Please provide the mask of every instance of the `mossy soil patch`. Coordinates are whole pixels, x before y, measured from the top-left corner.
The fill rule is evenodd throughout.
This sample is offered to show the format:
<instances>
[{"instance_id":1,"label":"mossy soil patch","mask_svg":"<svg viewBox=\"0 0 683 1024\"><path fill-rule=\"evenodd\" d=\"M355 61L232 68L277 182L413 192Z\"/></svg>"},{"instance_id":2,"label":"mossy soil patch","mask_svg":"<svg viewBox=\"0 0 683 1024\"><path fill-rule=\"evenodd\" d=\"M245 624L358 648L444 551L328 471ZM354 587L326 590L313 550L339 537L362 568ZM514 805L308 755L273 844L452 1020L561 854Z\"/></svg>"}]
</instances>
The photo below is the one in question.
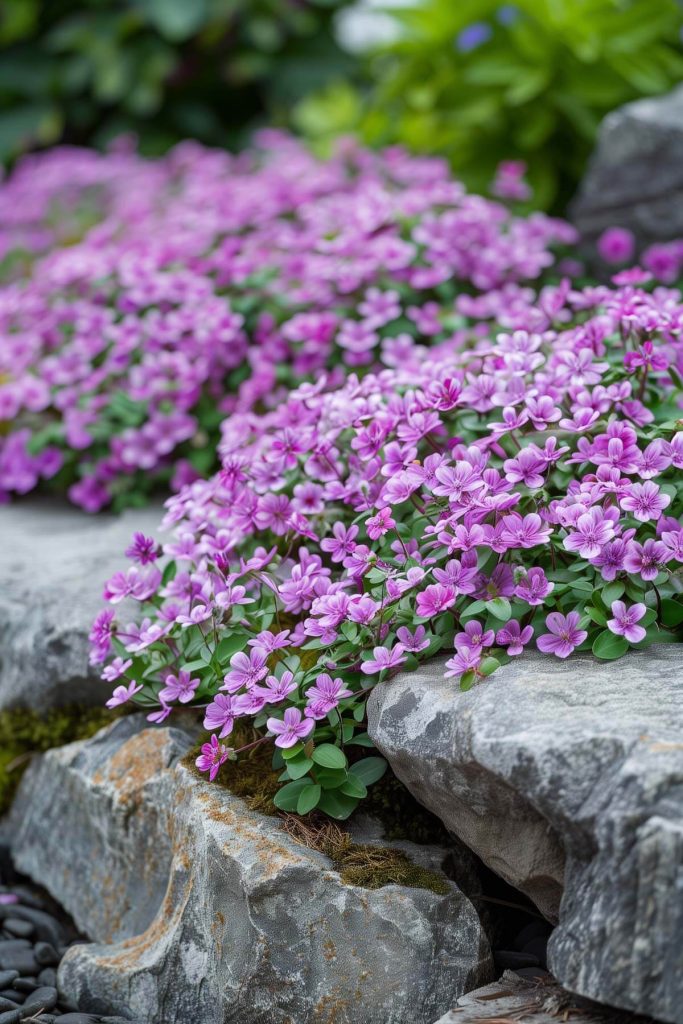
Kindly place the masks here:
<instances>
[{"instance_id":1,"label":"mossy soil patch","mask_svg":"<svg viewBox=\"0 0 683 1024\"><path fill-rule=\"evenodd\" d=\"M89 738L113 720L112 712L104 708L84 708L73 706L50 710L49 716L42 716L32 710L21 708L0 712L0 817L8 811L21 778L33 755L78 740Z\"/></svg>"},{"instance_id":2,"label":"mossy soil patch","mask_svg":"<svg viewBox=\"0 0 683 1024\"><path fill-rule=\"evenodd\" d=\"M415 864L402 850L378 845L355 843L350 834L326 816L316 812L304 817L279 811L272 800L281 785L278 780L279 772L272 767L272 747L265 745L256 747L236 761L225 765L213 785L219 785L243 799L251 810L280 818L286 831L297 841L328 856L345 883L375 889L391 884L427 889L440 894L447 894L451 889L444 875ZM380 819L387 840L408 840L415 843L448 844L449 837L439 820L423 808L394 776L388 773L370 789L358 812ZM195 761L202 747L199 743L180 763L196 776L206 782L206 776L196 768ZM239 736L235 742L248 743L253 737Z\"/></svg>"}]
</instances>

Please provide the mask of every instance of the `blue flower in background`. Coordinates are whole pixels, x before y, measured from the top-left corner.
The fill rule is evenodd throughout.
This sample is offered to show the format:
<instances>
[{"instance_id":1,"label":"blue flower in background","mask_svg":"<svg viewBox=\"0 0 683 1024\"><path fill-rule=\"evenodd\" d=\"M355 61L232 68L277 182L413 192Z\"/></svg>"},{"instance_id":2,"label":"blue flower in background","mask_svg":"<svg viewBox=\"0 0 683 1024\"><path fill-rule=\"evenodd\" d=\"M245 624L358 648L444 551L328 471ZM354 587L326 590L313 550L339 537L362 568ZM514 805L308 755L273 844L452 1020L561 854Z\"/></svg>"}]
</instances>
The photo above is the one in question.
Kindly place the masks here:
<instances>
[{"instance_id":1,"label":"blue flower in background","mask_svg":"<svg viewBox=\"0 0 683 1024\"><path fill-rule=\"evenodd\" d=\"M504 26L508 26L514 23L518 18L520 13L518 8L512 4L504 4L496 11L496 18L499 23Z\"/></svg>"},{"instance_id":2,"label":"blue flower in background","mask_svg":"<svg viewBox=\"0 0 683 1024\"><path fill-rule=\"evenodd\" d=\"M455 45L458 50L463 53L469 53L485 43L490 39L493 33L490 25L485 22L474 22L462 30L456 38Z\"/></svg>"}]
</instances>

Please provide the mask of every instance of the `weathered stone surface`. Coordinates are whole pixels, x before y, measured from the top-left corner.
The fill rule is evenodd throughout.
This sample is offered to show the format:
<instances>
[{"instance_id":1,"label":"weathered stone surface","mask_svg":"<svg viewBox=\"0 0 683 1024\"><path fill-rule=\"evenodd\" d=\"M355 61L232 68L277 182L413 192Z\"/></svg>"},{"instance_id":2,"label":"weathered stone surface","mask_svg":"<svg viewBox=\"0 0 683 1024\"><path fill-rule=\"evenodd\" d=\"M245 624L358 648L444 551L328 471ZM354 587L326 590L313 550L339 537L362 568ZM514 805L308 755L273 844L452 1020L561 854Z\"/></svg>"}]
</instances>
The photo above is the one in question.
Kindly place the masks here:
<instances>
[{"instance_id":1,"label":"weathered stone surface","mask_svg":"<svg viewBox=\"0 0 683 1024\"><path fill-rule=\"evenodd\" d=\"M458 999L456 1007L438 1020L435 1024L483 1024L486 1020L509 1021L520 1021L524 1024L557 1024L560 1020L577 1019L583 1024L646 1024L646 1018L602 1007L582 999L578 1000L560 986L551 976L538 981L524 978L508 970L499 981L470 992Z\"/></svg>"},{"instance_id":2,"label":"weathered stone surface","mask_svg":"<svg viewBox=\"0 0 683 1024\"><path fill-rule=\"evenodd\" d=\"M23 781L10 819L16 867L38 880L59 900L96 944L70 949L59 970L60 987L82 1008L144 1019L149 1024L412 1024L430 1024L465 991L492 977L490 951L474 906L450 880L447 894L393 885L374 890L344 884L328 858L294 841L277 819L255 813L225 789L200 780L177 760L192 741L178 729L148 729L144 720L137 716L121 720L91 740L50 752L32 765ZM403 849L438 871L446 851L403 844Z\"/></svg>"},{"instance_id":3,"label":"weathered stone surface","mask_svg":"<svg viewBox=\"0 0 683 1024\"><path fill-rule=\"evenodd\" d=\"M609 114L602 123L597 148L591 160L578 196L572 207L572 219L585 238L592 240L607 227L617 225L633 229L641 244L682 237L683 233L683 85L659 98L645 98L626 105Z\"/></svg>"},{"instance_id":4,"label":"weathered stone surface","mask_svg":"<svg viewBox=\"0 0 683 1024\"><path fill-rule=\"evenodd\" d=\"M664 1021L683 1022L683 647L666 646L635 653L616 664L600 664L587 655L561 662L529 654L467 693L459 693L438 662L377 687L369 702L370 733L406 786L495 871L528 895L551 920L559 921L549 944L549 968L568 989L608 1004L649 1014Z\"/></svg>"},{"instance_id":5,"label":"weathered stone surface","mask_svg":"<svg viewBox=\"0 0 683 1024\"><path fill-rule=\"evenodd\" d=\"M68 506L40 500L26 500L0 509L0 709L28 705L41 708L70 703L100 704L111 689L88 664L88 634L95 615L102 609L102 585L115 571L128 567L123 553L135 529L156 533L162 514L161 507L131 511L118 518L107 516L90 516Z\"/></svg>"}]
</instances>

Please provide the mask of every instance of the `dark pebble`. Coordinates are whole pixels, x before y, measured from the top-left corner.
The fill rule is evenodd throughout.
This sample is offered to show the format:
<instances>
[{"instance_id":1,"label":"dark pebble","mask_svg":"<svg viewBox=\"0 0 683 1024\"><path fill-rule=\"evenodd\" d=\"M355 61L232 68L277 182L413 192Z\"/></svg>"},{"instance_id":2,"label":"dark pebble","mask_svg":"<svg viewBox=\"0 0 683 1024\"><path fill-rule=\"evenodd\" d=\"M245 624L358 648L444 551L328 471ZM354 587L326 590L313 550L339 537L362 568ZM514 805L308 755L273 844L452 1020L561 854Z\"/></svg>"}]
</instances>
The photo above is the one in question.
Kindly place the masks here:
<instances>
[{"instance_id":1,"label":"dark pebble","mask_svg":"<svg viewBox=\"0 0 683 1024\"><path fill-rule=\"evenodd\" d=\"M31 949L31 943L26 938L12 938L10 939L4 939L0 940L0 953L13 951Z\"/></svg>"},{"instance_id":2,"label":"dark pebble","mask_svg":"<svg viewBox=\"0 0 683 1024\"><path fill-rule=\"evenodd\" d=\"M57 920L43 911L33 907L15 904L5 906L0 903L0 920L4 921L11 918L27 921L34 925L37 939L49 942L56 946L63 940L63 929Z\"/></svg>"},{"instance_id":3,"label":"dark pebble","mask_svg":"<svg viewBox=\"0 0 683 1024\"><path fill-rule=\"evenodd\" d=\"M32 992L41 987L37 980L29 978L19 978L14 982L12 987L18 991L26 993Z\"/></svg>"},{"instance_id":4,"label":"dark pebble","mask_svg":"<svg viewBox=\"0 0 683 1024\"><path fill-rule=\"evenodd\" d=\"M31 950L19 950L4 952L0 949L0 969L6 970L6 969L18 971L19 975L25 977L31 977L37 975L39 968Z\"/></svg>"},{"instance_id":5,"label":"dark pebble","mask_svg":"<svg viewBox=\"0 0 683 1024\"><path fill-rule=\"evenodd\" d=\"M69 1013L61 1016L59 1019L60 1024L86 1024L97 1024L103 1019L88 1013Z\"/></svg>"},{"instance_id":6,"label":"dark pebble","mask_svg":"<svg viewBox=\"0 0 683 1024\"><path fill-rule=\"evenodd\" d=\"M500 971L508 969L517 969L527 967L539 967L539 959L531 954L507 950L496 950L494 953L494 961L496 968Z\"/></svg>"},{"instance_id":7,"label":"dark pebble","mask_svg":"<svg viewBox=\"0 0 683 1024\"><path fill-rule=\"evenodd\" d=\"M10 986L19 976L18 970L4 970L0 972L0 989Z\"/></svg>"},{"instance_id":8,"label":"dark pebble","mask_svg":"<svg viewBox=\"0 0 683 1024\"><path fill-rule=\"evenodd\" d=\"M18 1001L5 998L0 995L0 1011L4 1012L12 1010L20 1006L22 1001Z\"/></svg>"},{"instance_id":9,"label":"dark pebble","mask_svg":"<svg viewBox=\"0 0 683 1024\"><path fill-rule=\"evenodd\" d=\"M530 954L536 956L540 965L545 967L547 964L547 938L543 937L538 937L527 942L524 946L522 951L526 954Z\"/></svg>"},{"instance_id":10,"label":"dark pebble","mask_svg":"<svg viewBox=\"0 0 683 1024\"><path fill-rule=\"evenodd\" d=\"M32 1019L32 1024L56 1024L58 1017L52 1014L41 1015Z\"/></svg>"},{"instance_id":11,"label":"dark pebble","mask_svg":"<svg viewBox=\"0 0 683 1024\"><path fill-rule=\"evenodd\" d=\"M41 967L47 967L59 965L60 958L57 952L51 944L46 942L39 942L35 944L33 952L36 960Z\"/></svg>"},{"instance_id":12,"label":"dark pebble","mask_svg":"<svg viewBox=\"0 0 683 1024\"><path fill-rule=\"evenodd\" d=\"M26 997L26 993L15 988L0 990L0 997L10 1001L16 1005L22 1005Z\"/></svg>"},{"instance_id":13,"label":"dark pebble","mask_svg":"<svg viewBox=\"0 0 683 1024\"><path fill-rule=\"evenodd\" d=\"M29 1017L29 1009L34 1015L40 1011L51 1011L57 1004L58 996L57 989L52 987L45 986L38 989L27 998L23 1007Z\"/></svg>"},{"instance_id":14,"label":"dark pebble","mask_svg":"<svg viewBox=\"0 0 683 1024\"><path fill-rule=\"evenodd\" d=\"M35 926L31 922L13 918L5 919L3 928L12 935L21 938L30 938L33 934L35 930Z\"/></svg>"},{"instance_id":15,"label":"dark pebble","mask_svg":"<svg viewBox=\"0 0 683 1024\"><path fill-rule=\"evenodd\" d=\"M516 949L524 950L527 943L536 938L548 938L552 930L548 922L539 920L534 920L529 923L518 933L514 944Z\"/></svg>"},{"instance_id":16,"label":"dark pebble","mask_svg":"<svg viewBox=\"0 0 683 1024\"><path fill-rule=\"evenodd\" d=\"M42 969L38 975L37 981L42 985L55 987L57 980L57 974L54 968L50 967Z\"/></svg>"},{"instance_id":17,"label":"dark pebble","mask_svg":"<svg viewBox=\"0 0 683 1024\"><path fill-rule=\"evenodd\" d=\"M15 1008L17 1009L0 1013L0 1024L20 1024L24 1012L22 1007Z\"/></svg>"}]
</instances>

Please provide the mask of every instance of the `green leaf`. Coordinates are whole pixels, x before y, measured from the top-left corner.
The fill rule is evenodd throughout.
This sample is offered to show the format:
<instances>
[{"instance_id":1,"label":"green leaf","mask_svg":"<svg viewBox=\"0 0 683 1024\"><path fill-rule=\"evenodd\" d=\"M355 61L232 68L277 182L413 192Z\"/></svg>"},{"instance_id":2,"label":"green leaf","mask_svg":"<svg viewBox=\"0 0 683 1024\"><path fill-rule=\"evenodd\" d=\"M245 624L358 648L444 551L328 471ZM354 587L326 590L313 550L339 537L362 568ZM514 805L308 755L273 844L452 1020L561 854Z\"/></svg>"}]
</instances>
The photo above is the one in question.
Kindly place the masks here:
<instances>
[{"instance_id":1,"label":"green leaf","mask_svg":"<svg viewBox=\"0 0 683 1024\"><path fill-rule=\"evenodd\" d=\"M298 797L296 808L298 814L303 815L307 814L317 806L321 796L322 791L320 785L315 784L306 786L300 793Z\"/></svg>"},{"instance_id":2,"label":"green leaf","mask_svg":"<svg viewBox=\"0 0 683 1024\"><path fill-rule=\"evenodd\" d=\"M289 748L281 748L282 755L285 760L288 761L297 757L304 749L304 745L300 742Z\"/></svg>"},{"instance_id":3,"label":"green leaf","mask_svg":"<svg viewBox=\"0 0 683 1024\"><path fill-rule=\"evenodd\" d=\"M606 609L611 611L611 606L614 601L620 599L624 593L625 589L625 583L621 581L615 581L610 583L599 592L600 597L604 604Z\"/></svg>"},{"instance_id":4,"label":"green leaf","mask_svg":"<svg viewBox=\"0 0 683 1024\"><path fill-rule=\"evenodd\" d=\"M374 743L367 732L357 734L352 740L350 740L348 745L356 745L370 748L374 748Z\"/></svg>"},{"instance_id":5,"label":"green leaf","mask_svg":"<svg viewBox=\"0 0 683 1024\"><path fill-rule=\"evenodd\" d=\"M586 609L586 613L594 623L602 627L606 627L607 617L603 611L592 606L588 606Z\"/></svg>"},{"instance_id":6,"label":"green leaf","mask_svg":"<svg viewBox=\"0 0 683 1024\"><path fill-rule=\"evenodd\" d=\"M297 808L299 797L303 790L309 787L310 783L308 779L300 779L287 784L280 789L275 795L273 799L275 806L284 811L289 812L294 812Z\"/></svg>"},{"instance_id":7,"label":"green leaf","mask_svg":"<svg viewBox=\"0 0 683 1024\"><path fill-rule=\"evenodd\" d=\"M313 751L312 757L315 763L327 768L336 769L342 769L346 767L347 761L346 757L341 749L331 744L322 744Z\"/></svg>"},{"instance_id":8,"label":"green leaf","mask_svg":"<svg viewBox=\"0 0 683 1024\"><path fill-rule=\"evenodd\" d=\"M498 597L486 603L486 609L498 619L503 622L507 622L512 615L510 601L505 597Z\"/></svg>"},{"instance_id":9,"label":"green leaf","mask_svg":"<svg viewBox=\"0 0 683 1024\"><path fill-rule=\"evenodd\" d=\"M344 785L347 780L348 776L346 769L318 769L315 774L317 780L321 785L324 790L328 790L337 789Z\"/></svg>"},{"instance_id":10,"label":"green leaf","mask_svg":"<svg viewBox=\"0 0 683 1024\"><path fill-rule=\"evenodd\" d=\"M662 624L669 628L674 628L683 623L683 605L675 600L668 598L664 598L661 603L662 607Z\"/></svg>"},{"instance_id":11,"label":"green leaf","mask_svg":"<svg viewBox=\"0 0 683 1024\"><path fill-rule=\"evenodd\" d=\"M620 657L627 652L629 645L628 641L624 637L613 634L610 630L605 630L597 636L592 645L592 651L595 656L603 660L614 660Z\"/></svg>"},{"instance_id":12,"label":"green leaf","mask_svg":"<svg viewBox=\"0 0 683 1024\"><path fill-rule=\"evenodd\" d=\"M340 788L339 792L346 795L360 799L367 797L367 788L363 782L354 775L349 775L342 786Z\"/></svg>"},{"instance_id":13,"label":"green leaf","mask_svg":"<svg viewBox=\"0 0 683 1024\"><path fill-rule=\"evenodd\" d=\"M287 761L287 771L290 779L297 780L306 775L314 763L312 759L304 757L300 759L298 757Z\"/></svg>"},{"instance_id":14,"label":"green leaf","mask_svg":"<svg viewBox=\"0 0 683 1024\"><path fill-rule=\"evenodd\" d=\"M234 632L232 635L221 640L215 652L219 662L222 664L226 663L235 654L245 649L247 645L248 635L243 632Z\"/></svg>"},{"instance_id":15,"label":"green leaf","mask_svg":"<svg viewBox=\"0 0 683 1024\"><path fill-rule=\"evenodd\" d=\"M358 798L353 797L335 790L336 791L325 791L322 795L318 804L319 809L326 813L331 817L337 820L345 820L351 815L358 805Z\"/></svg>"},{"instance_id":16,"label":"green leaf","mask_svg":"<svg viewBox=\"0 0 683 1024\"><path fill-rule=\"evenodd\" d=\"M496 658L492 656L488 656L480 663L479 668L480 674L487 676L491 675L496 669L500 667L500 661Z\"/></svg>"},{"instance_id":17,"label":"green leaf","mask_svg":"<svg viewBox=\"0 0 683 1024\"><path fill-rule=\"evenodd\" d=\"M207 0L147 0L146 6L150 20L156 27L162 36L173 42L180 42L195 34L203 25L207 17Z\"/></svg>"},{"instance_id":18,"label":"green leaf","mask_svg":"<svg viewBox=\"0 0 683 1024\"><path fill-rule=\"evenodd\" d=\"M367 757L353 764L349 770L349 774L355 777L367 787L382 778L388 768L387 763L383 758L377 757Z\"/></svg>"}]
</instances>

